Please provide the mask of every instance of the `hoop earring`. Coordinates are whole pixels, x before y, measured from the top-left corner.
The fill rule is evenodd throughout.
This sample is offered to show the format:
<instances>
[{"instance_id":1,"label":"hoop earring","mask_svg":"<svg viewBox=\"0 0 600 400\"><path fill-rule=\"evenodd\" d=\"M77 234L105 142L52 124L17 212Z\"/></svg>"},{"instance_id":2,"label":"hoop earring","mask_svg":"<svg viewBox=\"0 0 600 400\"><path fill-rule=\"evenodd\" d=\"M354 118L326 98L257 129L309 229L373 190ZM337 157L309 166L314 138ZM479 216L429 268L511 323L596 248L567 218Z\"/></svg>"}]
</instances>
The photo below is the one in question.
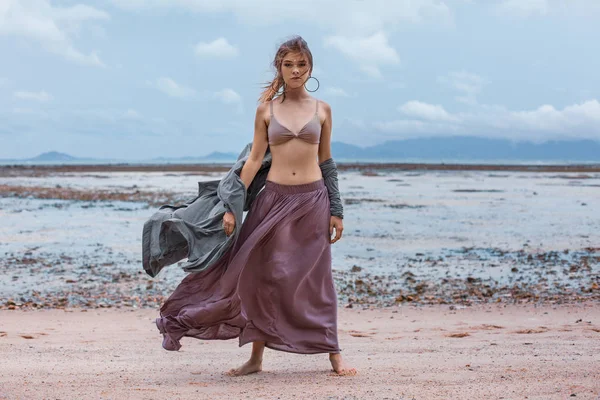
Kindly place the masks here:
<instances>
[{"instance_id":1,"label":"hoop earring","mask_svg":"<svg viewBox=\"0 0 600 400\"><path fill-rule=\"evenodd\" d=\"M320 85L320 84L317 78L311 76L304 84L305 89L310 92L315 92L319 89ZM316 80L317 82L317 88L314 90L310 90L306 88L306 82L309 82L307 81L311 79L311 78Z\"/></svg>"}]
</instances>

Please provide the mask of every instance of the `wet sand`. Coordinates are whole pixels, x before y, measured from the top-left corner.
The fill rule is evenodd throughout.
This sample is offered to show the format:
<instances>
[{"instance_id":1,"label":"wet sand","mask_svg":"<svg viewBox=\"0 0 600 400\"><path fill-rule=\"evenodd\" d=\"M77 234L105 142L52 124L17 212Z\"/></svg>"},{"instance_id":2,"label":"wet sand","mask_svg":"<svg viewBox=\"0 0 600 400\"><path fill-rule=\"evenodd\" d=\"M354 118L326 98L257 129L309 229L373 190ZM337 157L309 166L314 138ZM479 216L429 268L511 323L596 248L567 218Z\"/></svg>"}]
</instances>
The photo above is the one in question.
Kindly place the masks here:
<instances>
[{"instance_id":1,"label":"wet sand","mask_svg":"<svg viewBox=\"0 0 600 400\"><path fill-rule=\"evenodd\" d=\"M413 304L558 303L600 300L600 240L598 224L600 173L583 172L391 171L340 172L340 182L345 212L343 238L332 247L334 277L341 306L350 308L364 305L393 306L399 303ZM149 278L141 268L141 228L146 219L162 204L179 204L195 197L199 181L220 179L221 172L126 172L110 171L111 166L81 166L103 170L95 172L58 172L55 168L17 168L8 176L0 177L0 252L0 309L157 307L185 276L175 264L154 279ZM36 171L44 171L45 176L36 176Z\"/></svg>"},{"instance_id":2,"label":"wet sand","mask_svg":"<svg viewBox=\"0 0 600 400\"><path fill-rule=\"evenodd\" d=\"M509 305L491 304L466 307L445 305L358 309L339 308L340 344L344 358L359 370L359 375L352 377L332 377L326 354L300 355L266 350L262 373L239 377L227 377L223 372L246 361L251 346L238 347L237 339L225 341L206 341L184 338L180 352L167 352L161 348L161 337L153 324L158 310L149 309L59 310L0 310L0 353L3 357L0 378L0 399L333 399L565 399L569 398L597 400L600 394L600 305L597 301L570 305Z\"/></svg>"},{"instance_id":3,"label":"wet sand","mask_svg":"<svg viewBox=\"0 0 600 400\"><path fill-rule=\"evenodd\" d=\"M13 176L44 176L56 173L128 172L175 172L206 173L223 173L228 171L234 163L208 163L204 164L119 164L87 165L83 164L49 165L0 165L0 177ZM515 165L491 164L459 164L427 163L363 163L335 162L339 171L359 171L367 174L372 173L376 174L376 171L410 171L414 170L433 171L515 171L538 172L576 172L587 173L600 172L600 164L546 165L529 164Z\"/></svg>"}]
</instances>

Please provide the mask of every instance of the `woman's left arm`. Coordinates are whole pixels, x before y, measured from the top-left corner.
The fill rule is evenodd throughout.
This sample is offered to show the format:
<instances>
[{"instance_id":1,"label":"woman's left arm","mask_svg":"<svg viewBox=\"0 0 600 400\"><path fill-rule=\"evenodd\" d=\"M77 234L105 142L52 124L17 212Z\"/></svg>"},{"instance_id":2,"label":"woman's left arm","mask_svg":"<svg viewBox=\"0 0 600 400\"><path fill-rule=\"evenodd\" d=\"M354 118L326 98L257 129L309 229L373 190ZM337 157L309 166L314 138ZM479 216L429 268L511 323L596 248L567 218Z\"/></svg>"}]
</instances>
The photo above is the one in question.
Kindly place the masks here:
<instances>
[{"instance_id":1,"label":"woman's left arm","mask_svg":"<svg viewBox=\"0 0 600 400\"><path fill-rule=\"evenodd\" d=\"M331 149L332 116L331 107L326 102L321 101L322 109L325 115L325 120L322 125L321 132L318 154L318 163L320 164L332 158ZM330 243L332 244L336 242L341 238L343 230L343 220L338 216L330 215L329 230ZM337 171L335 174L336 186L337 188ZM333 232L335 228L335 237L331 239ZM331 200L331 192L330 194L330 202Z\"/></svg>"},{"instance_id":2,"label":"woman's left arm","mask_svg":"<svg viewBox=\"0 0 600 400\"><path fill-rule=\"evenodd\" d=\"M320 107L325 115L325 119L322 125L320 139L318 154L318 160L319 164L328 159L332 158L331 149L332 120L332 113L331 108L328 103L320 100L321 107Z\"/></svg>"}]
</instances>

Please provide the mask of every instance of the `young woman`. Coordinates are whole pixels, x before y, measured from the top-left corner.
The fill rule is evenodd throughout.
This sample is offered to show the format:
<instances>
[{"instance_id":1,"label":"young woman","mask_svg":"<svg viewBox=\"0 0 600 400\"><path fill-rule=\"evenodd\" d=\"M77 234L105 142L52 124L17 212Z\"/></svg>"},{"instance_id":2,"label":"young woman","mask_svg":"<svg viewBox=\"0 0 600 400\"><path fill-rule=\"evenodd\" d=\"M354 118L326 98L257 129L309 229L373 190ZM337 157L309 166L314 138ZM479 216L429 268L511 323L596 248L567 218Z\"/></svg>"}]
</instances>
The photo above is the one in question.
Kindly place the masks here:
<instances>
[{"instance_id":1,"label":"young woman","mask_svg":"<svg viewBox=\"0 0 600 400\"><path fill-rule=\"evenodd\" d=\"M331 268L331 245L340 239L343 229L342 216L331 215L328 191L319 164L331 158L331 109L328 104L312 97L304 85L310 79L313 67L312 55L305 41L299 35L283 43L277 51L273 64L277 75L261 96L256 113L254 135L251 152L239 175L247 189L259 170L268 146L273 160L263 189L253 202L243 223L237 240L221 263L205 271L188 275L161 308L161 318L157 319L157 327L166 336L162 346L173 351L179 348L178 339L185 336L207 339L227 339L239 337L239 346L252 342L252 351L249 361L227 372L231 376L244 375L261 371L264 348L303 354L328 353L333 370L339 375L355 375L356 370L345 365L340 353L337 332L337 299ZM235 228L235 217L230 211L223 216L223 228L228 237Z\"/></svg>"}]
</instances>

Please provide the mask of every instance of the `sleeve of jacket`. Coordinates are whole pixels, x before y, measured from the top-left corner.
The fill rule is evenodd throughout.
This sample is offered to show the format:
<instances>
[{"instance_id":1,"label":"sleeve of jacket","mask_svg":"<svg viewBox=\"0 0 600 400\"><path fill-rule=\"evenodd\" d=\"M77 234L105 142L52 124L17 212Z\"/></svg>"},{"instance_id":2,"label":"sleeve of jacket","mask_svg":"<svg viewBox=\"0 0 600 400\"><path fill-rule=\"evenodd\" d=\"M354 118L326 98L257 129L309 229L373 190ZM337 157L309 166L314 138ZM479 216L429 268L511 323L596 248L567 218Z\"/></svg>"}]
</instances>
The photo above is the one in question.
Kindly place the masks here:
<instances>
[{"instance_id":1,"label":"sleeve of jacket","mask_svg":"<svg viewBox=\"0 0 600 400\"><path fill-rule=\"evenodd\" d=\"M210 267L216 263L237 239L243 217L243 211L248 210L263 184L270 165L270 153L265 155L260 173L253 181L247 192L239 175L251 149L251 142L241 152L235 164L221 180L198 182L198 195L192 200L179 206L163 205L144 224L142 236L142 257L144 270L154 278L164 266L173 264L187 257L187 261L181 263L181 268L188 272L198 272ZM229 236L225 234L222 224L223 214L229 210L235 215L236 225L233 234Z\"/></svg>"},{"instance_id":2,"label":"sleeve of jacket","mask_svg":"<svg viewBox=\"0 0 600 400\"><path fill-rule=\"evenodd\" d=\"M330 158L319 164L323 176L324 182L327 188L330 202L330 212L332 216L336 216L343 219L343 208L338 183L338 179L337 166L333 158Z\"/></svg>"}]
</instances>

